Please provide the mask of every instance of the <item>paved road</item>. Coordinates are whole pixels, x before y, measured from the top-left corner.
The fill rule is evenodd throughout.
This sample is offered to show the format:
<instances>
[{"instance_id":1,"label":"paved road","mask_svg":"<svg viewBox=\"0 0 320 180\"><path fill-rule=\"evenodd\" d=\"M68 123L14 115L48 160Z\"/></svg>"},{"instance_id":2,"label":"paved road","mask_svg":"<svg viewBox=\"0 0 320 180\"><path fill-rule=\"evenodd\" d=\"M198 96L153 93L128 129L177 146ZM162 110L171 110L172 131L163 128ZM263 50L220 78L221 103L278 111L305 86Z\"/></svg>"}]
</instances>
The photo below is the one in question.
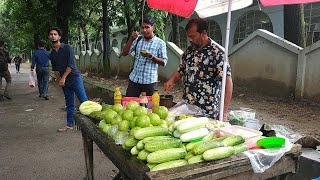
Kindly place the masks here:
<instances>
[{"instance_id":1,"label":"paved road","mask_svg":"<svg viewBox=\"0 0 320 180\"><path fill-rule=\"evenodd\" d=\"M29 69L30 65L24 63L19 74L15 73L14 63L9 67L12 75L12 93L11 91L12 100L0 101L0 179L5 180L74 180L84 179L85 175L85 168L81 136L80 132L74 130L61 133L57 132L57 129L65 124L65 111L61 109L64 105L64 97L61 88L51 82L49 86L49 99L48 101L38 97L38 93L37 88L31 88L27 85ZM117 169L101 152L95 145L94 150L94 161L95 179L111 179Z\"/></svg>"}]
</instances>

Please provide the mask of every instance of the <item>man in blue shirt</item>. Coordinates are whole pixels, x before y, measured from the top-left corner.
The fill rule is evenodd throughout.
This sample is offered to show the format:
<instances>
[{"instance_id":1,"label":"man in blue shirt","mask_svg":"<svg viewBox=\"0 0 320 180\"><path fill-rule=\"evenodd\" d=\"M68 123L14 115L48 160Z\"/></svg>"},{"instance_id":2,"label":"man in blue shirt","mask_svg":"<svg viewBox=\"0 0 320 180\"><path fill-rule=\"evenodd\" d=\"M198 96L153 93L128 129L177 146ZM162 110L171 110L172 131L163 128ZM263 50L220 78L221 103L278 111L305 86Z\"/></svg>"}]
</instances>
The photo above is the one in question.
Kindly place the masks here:
<instances>
[{"instance_id":1,"label":"man in blue shirt","mask_svg":"<svg viewBox=\"0 0 320 180\"><path fill-rule=\"evenodd\" d=\"M38 44L38 50L35 51L32 56L32 59L31 72L33 76L33 71L36 65L36 69L37 79L38 83L39 97L43 97L45 100L49 100L48 96L48 92L49 72L49 68L48 70L49 64L49 52L45 50L44 45L46 44L42 41L41 40Z\"/></svg>"},{"instance_id":2,"label":"man in blue shirt","mask_svg":"<svg viewBox=\"0 0 320 180\"><path fill-rule=\"evenodd\" d=\"M52 69L59 83L63 90L65 98L66 103L67 117L67 125L57 130L61 132L65 131L69 129L73 129L73 122L74 124L73 116L75 109L75 101L74 97L75 93L81 103L88 100L84 87L81 75L79 71L75 65L74 59L74 53L73 49L70 45L66 44L60 42L62 32L59 28L56 27L49 29L48 34L49 40L53 43L53 48L50 54L50 58L52 66Z\"/></svg>"},{"instance_id":3,"label":"man in blue shirt","mask_svg":"<svg viewBox=\"0 0 320 180\"><path fill-rule=\"evenodd\" d=\"M123 49L122 55L127 55L132 52L135 51L134 61L132 70L129 76L129 84L127 89L126 96L138 97L142 91L146 92L147 96L152 96L153 92L157 87L158 75L158 65L165 66L167 63L168 57L167 59L166 45L164 41L157 37L156 37L154 33L155 27L154 28L155 20L150 16L145 16L141 25L141 31L143 35L138 38L138 32L132 32L132 37L128 41Z\"/></svg>"}]
</instances>

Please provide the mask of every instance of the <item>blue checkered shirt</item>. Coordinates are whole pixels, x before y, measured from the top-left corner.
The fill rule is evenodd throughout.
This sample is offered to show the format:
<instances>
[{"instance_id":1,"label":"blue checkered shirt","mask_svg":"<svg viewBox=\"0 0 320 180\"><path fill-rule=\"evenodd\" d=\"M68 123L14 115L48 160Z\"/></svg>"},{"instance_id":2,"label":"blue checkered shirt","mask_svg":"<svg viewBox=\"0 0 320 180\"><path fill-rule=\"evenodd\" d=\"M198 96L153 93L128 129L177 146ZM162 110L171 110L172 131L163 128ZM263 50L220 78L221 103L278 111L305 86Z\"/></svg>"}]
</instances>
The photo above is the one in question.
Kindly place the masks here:
<instances>
[{"instance_id":1,"label":"blue checkered shirt","mask_svg":"<svg viewBox=\"0 0 320 180\"><path fill-rule=\"evenodd\" d=\"M158 64L154 62L149 58L141 56L140 51L143 50L147 50L155 57L163 59L164 63L164 65L166 65L168 60L166 49L166 45L164 41L159 38L155 36L149 41L145 41L147 40L143 37L138 43L137 48L136 46L135 60L132 72L130 73L129 78L132 81L136 83L143 84L149 84L154 83L158 81ZM132 53L137 42L138 37L132 44L129 52Z\"/></svg>"}]
</instances>

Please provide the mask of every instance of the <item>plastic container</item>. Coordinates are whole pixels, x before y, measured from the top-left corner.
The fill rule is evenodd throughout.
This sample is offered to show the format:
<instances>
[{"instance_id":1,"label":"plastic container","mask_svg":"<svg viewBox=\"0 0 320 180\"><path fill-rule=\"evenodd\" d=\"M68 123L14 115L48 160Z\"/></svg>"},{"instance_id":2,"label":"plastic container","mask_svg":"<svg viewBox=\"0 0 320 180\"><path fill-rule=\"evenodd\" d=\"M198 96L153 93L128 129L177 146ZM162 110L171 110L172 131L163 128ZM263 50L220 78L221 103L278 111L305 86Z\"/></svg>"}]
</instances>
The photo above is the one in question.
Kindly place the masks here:
<instances>
[{"instance_id":1,"label":"plastic container","mask_svg":"<svg viewBox=\"0 0 320 180\"><path fill-rule=\"evenodd\" d=\"M115 88L114 97L114 104L121 104L122 99L122 95L120 91L120 88L118 87Z\"/></svg>"},{"instance_id":2,"label":"plastic container","mask_svg":"<svg viewBox=\"0 0 320 180\"><path fill-rule=\"evenodd\" d=\"M261 139L257 141L257 145L262 147L265 148L280 148L284 146L285 144L285 139L280 137L267 137L262 139Z\"/></svg>"},{"instance_id":3,"label":"plastic container","mask_svg":"<svg viewBox=\"0 0 320 180\"><path fill-rule=\"evenodd\" d=\"M160 96L157 90L154 90L154 92L152 96L152 111L153 113L154 109L160 106Z\"/></svg>"},{"instance_id":4,"label":"plastic container","mask_svg":"<svg viewBox=\"0 0 320 180\"><path fill-rule=\"evenodd\" d=\"M131 101L135 101L139 103L140 103L140 99L137 97L123 97L122 100L122 104L125 109L127 103ZM147 96L148 102L148 108L151 109L152 107L152 98L151 96Z\"/></svg>"},{"instance_id":5,"label":"plastic container","mask_svg":"<svg viewBox=\"0 0 320 180\"><path fill-rule=\"evenodd\" d=\"M247 119L244 124L245 127L250 128L255 130L259 130L261 126L260 127L259 120L257 119Z\"/></svg>"},{"instance_id":6,"label":"plastic container","mask_svg":"<svg viewBox=\"0 0 320 180\"><path fill-rule=\"evenodd\" d=\"M246 139L256 138L262 136L262 132L252 129L245 127L239 126L233 125L235 126L231 126L220 128L220 135L239 135Z\"/></svg>"}]
</instances>

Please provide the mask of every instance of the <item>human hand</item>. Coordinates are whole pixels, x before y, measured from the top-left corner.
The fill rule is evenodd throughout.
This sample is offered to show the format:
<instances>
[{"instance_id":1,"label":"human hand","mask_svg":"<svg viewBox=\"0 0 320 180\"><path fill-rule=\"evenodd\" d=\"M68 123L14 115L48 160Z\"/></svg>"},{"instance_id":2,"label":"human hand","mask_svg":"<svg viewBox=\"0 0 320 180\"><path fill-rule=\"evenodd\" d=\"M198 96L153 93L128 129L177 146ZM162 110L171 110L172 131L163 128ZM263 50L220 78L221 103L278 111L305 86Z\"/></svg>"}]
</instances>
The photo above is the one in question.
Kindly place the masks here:
<instances>
[{"instance_id":1,"label":"human hand","mask_svg":"<svg viewBox=\"0 0 320 180\"><path fill-rule=\"evenodd\" d=\"M64 87L65 85L65 78L61 78L59 81L59 86Z\"/></svg>"},{"instance_id":2,"label":"human hand","mask_svg":"<svg viewBox=\"0 0 320 180\"><path fill-rule=\"evenodd\" d=\"M132 40L135 40L139 35L140 34L136 31L133 31L131 37Z\"/></svg>"},{"instance_id":3,"label":"human hand","mask_svg":"<svg viewBox=\"0 0 320 180\"><path fill-rule=\"evenodd\" d=\"M152 58L153 55L147 50L141 50L140 52L141 56L145 57Z\"/></svg>"},{"instance_id":4,"label":"human hand","mask_svg":"<svg viewBox=\"0 0 320 180\"><path fill-rule=\"evenodd\" d=\"M174 82L169 80L164 84L164 91L167 92L171 90L174 86Z\"/></svg>"},{"instance_id":5,"label":"human hand","mask_svg":"<svg viewBox=\"0 0 320 180\"><path fill-rule=\"evenodd\" d=\"M33 75L34 77L34 73L33 68L30 73L32 77Z\"/></svg>"}]
</instances>

